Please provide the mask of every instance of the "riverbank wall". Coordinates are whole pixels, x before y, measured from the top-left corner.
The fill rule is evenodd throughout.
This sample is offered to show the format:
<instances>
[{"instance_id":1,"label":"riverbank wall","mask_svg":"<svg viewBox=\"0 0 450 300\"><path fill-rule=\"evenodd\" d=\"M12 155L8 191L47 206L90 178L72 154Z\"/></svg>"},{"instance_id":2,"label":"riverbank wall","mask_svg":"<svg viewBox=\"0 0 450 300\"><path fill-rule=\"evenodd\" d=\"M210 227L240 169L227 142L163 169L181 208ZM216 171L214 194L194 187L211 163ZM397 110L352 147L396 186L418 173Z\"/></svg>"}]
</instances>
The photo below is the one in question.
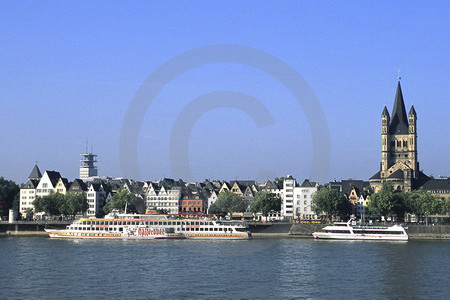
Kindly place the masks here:
<instances>
[{"instance_id":1,"label":"riverbank wall","mask_svg":"<svg viewBox=\"0 0 450 300\"><path fill-rule=\"evenodd\" d=\"M320 230L329 224L309 224L297 223L293 224L286 222L276 222L272 223L250 223L249 228L254 238L312 238L312 233ZM15 235L19 236L34 235L47 235L43 228L51 228L64 229L69 223L58 222L60 223L29 222L25 223L0 223L0 235ZM405 227L410 239L412 240L429 239L439 239L450 240L450 225L406 225Z\"/></svg>"},{"instance_id":2,"label":"riverbank wall","mask_svg":"<svg viewBox=\"0 0 450 300\"><path fill-rule=\"evenodd\" d=\"M62 229L66 227L69 223L62 223L60 222L56 224L52 223L40 222L28 222L24 223L0 223L0 235L16 235L20 236L29 235L47 235L44 229L49 228Z\"/></svg>"}]
</instances>

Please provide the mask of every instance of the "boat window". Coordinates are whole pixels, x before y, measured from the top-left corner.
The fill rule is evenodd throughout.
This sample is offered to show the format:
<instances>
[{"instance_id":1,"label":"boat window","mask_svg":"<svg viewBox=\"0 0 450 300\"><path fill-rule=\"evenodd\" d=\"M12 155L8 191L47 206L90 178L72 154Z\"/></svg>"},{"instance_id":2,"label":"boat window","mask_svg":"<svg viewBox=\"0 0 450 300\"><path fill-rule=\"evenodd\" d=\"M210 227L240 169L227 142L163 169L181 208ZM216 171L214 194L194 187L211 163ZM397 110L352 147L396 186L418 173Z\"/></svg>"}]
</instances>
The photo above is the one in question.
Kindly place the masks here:
<instances>
[{"instance_id":1,"label":"boat window","mask_svg":"<svg viewBox=\"0 0 450 300\"><path fill-rule=\"evenodd\" d=\"M348 230L325 230L326 233L331 233L346 234L350 234L350 231Z\"/></svg>"}]
</instances>

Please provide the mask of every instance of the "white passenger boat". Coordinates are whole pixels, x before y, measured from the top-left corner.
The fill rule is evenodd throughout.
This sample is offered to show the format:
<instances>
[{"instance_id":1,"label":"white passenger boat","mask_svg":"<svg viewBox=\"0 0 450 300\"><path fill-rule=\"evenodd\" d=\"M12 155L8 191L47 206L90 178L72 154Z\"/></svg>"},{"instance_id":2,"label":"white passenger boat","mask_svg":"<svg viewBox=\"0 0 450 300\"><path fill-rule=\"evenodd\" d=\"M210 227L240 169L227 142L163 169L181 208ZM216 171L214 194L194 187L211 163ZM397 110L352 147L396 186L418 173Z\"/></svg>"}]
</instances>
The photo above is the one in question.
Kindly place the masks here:
<instances>
[{"instance_id":1,"label":"white passenger boat","mask_svg":"<svg viewBox=\"0 0 450 300\"><path fill-rule=\"evenodd\" d=\"M93 238L116 239L222 239L251 239L251 234L245 226L213 220L205 219L193 219L173 218L167 215L148 215L128 214L112 213L103 218L83 218L76 220L65 229L45 229L51 238Z\"/></svg>"},{"instance_id":2,"label":"white passenger boat","mask_svg":"<svg viewBox=\"0 0 450 300\"><path fill-rule=\"evenodd\" d=\"M387 227L383 227L367 225L356 225L351 220L347 222L337 222L332 225L324 227L320 232L315 232L312 234L315 238L324 239L334 239L357 240L381 240L404 241L408 241L408 236L404 227L400 225L395 225Z\"/></svg>"}]
</instances>

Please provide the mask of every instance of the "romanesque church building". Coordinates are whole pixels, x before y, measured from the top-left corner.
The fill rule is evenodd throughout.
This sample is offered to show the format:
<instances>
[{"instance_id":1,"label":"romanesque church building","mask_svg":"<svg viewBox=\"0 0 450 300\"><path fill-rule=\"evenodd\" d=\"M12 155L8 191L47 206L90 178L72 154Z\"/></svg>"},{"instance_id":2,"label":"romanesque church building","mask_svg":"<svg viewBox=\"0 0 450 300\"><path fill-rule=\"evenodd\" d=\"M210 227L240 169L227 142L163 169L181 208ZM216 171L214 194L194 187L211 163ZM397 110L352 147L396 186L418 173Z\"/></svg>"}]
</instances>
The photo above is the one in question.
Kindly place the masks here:
<instances>
[{"instance_id":1,"label":"romanesque church building","mask_svg":"<svg viewBox=\"0 0 450 300\"><path fill-rule=\"evenodd\" d=\"M368 180L375 192L380 190L384 182L391 182L396 190L409 191L417 188L430 178L420 171L419 167L417 147L417 113L412 105L407 115L400 82L399 79L392 114L391 116L386 106L385 106L381 116L382 125L381 140L381 157L380 170Z\"/></svg>"}]
</instances>

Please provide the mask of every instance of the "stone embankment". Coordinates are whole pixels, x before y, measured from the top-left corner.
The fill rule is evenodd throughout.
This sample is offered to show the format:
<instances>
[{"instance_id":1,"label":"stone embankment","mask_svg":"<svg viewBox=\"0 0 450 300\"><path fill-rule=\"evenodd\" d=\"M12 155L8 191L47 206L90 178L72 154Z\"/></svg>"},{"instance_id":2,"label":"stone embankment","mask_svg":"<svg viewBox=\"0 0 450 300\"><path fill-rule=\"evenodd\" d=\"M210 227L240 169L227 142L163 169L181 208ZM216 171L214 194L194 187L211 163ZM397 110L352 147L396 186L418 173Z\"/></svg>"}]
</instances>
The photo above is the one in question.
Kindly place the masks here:
<instances>
[{"instance_id":1,"label":"stone embankment","mask_svg":"<svg viewBox=\"0 0 450 300\"><path fill-rule=\"evenodd\" d=\"M297 223L293 224L286 222L274 222L272 223L250 223L249 228L254 238L284 238L288 237L293 238L312 238L312 233L320 230L328 224L309 224ZM14 223L0 222L0 235L16 235L20 236L27 235L46 235L44 229L45 227L58 228L65 228L70 222L59 221L55 222L21 222ZM406 230L411 240L430 239L441 239L450 240L450 225L406 225Z\"/></svg>"},{"instance_id":2,"label":"stone embankment","mask_svg":"<svg viewBox=\"0 0 450 300\"><path fill-rule=\"evenodd\" d=\"M31 235L48 235L43 228L65 228L71 221L19 221L14 223L2 222L0 224L0 235L16 235L20 236Z\"/></svg>"}]
</instances>

